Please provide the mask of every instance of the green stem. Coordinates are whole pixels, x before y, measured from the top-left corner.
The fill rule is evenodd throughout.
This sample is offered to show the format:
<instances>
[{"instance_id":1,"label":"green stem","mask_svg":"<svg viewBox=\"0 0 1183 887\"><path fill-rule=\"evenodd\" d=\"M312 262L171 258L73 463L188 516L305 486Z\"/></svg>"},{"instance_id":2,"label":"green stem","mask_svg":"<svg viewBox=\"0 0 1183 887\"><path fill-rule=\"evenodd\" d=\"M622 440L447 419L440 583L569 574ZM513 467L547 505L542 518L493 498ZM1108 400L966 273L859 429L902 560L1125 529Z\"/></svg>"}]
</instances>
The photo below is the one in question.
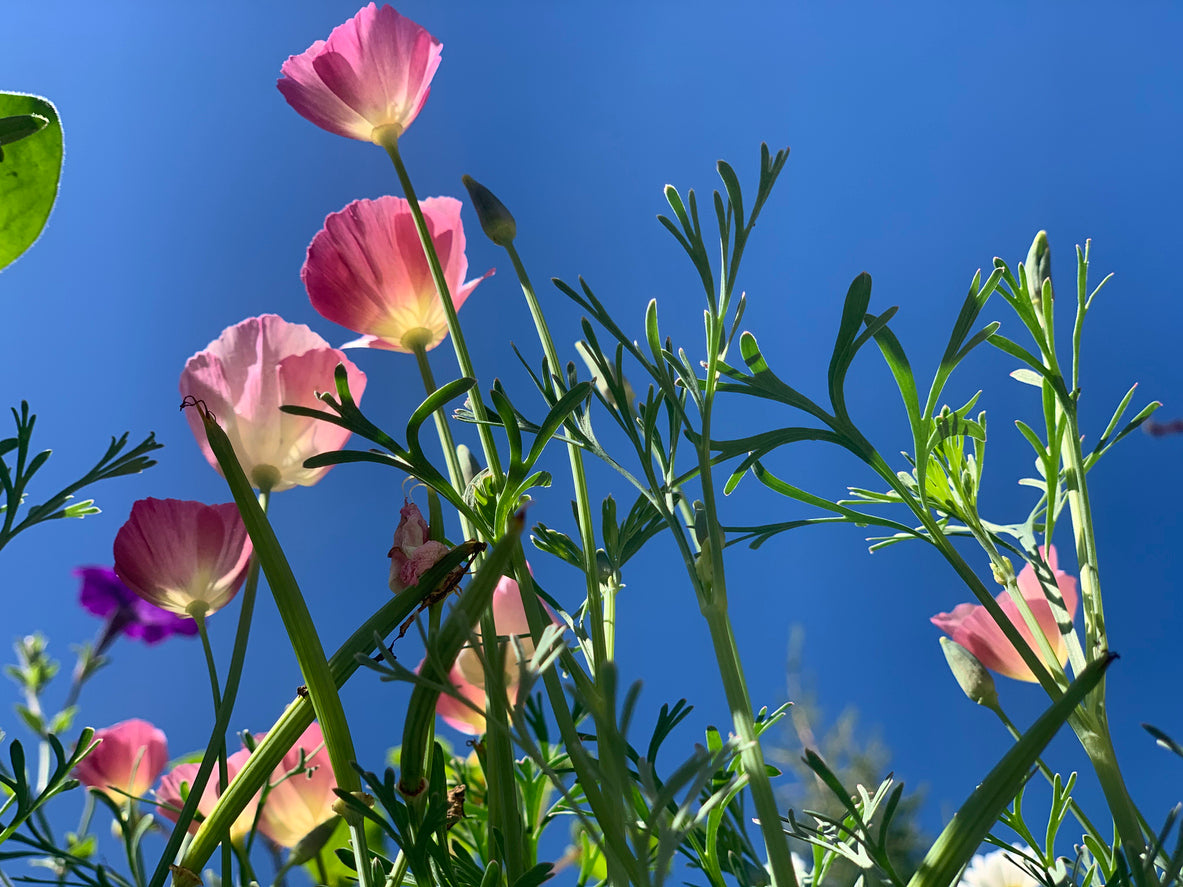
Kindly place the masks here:
<instances>
[{"instance_id":1,"label":"green stem","mask_svg":"<svg viewBox=\"0 0 1183 887\"><path fill-rule=\"evenodd\" d=\"M398 149L397 132L395 127L389 127L381 134L383 147L391 158L412 213L415 224L445 315L449 332L460 369L463 375L473 379L477 378L463 335L445 276L414 189ZM487 465L499 478L502 472L487 413L480 395L479 386L474 386L468 394Z\"/></svg>"},{"instance_id":2,"label":"green stem","mask_svg":"<svg viewBox=\"0 0 1183 887\"><path fill-rule=\"evenodd\" d=\"M580 776L579 785L591 809L593 818L602 831L600 835L591 835L601 843L608 871L608 884L645 884L639 861L630 851L624 823L631 812L625 806L627 799L624 795L611 796L595 778L582 778L596 772L596 766L587 753L579 734L556 669L550 668L543 672L543 684L565 748L575 771ZM514 572L518 579L523 604L532 638L539 638L549 621L539 603L523 552L520 547L514 554ZM588 678L574 666L569 666L573 680L586 684ZM589 687L586 691L589 695L594 691Z\"/></svg>"},{"instance_id":3,"label":"green stem","mask_svg":"<svg viewBox=\"0 0 1183 887\"><path fill-rule=\"evenodd\" d=\"M446 463L451 484L458 493L463 494L464 490L463 477L456 448L449 425L445 407L442 406L432 414L434 420ZM426 394L430 396L438 389L422 342L416 340L413 344L413 353L416 359ZM474 530L467 518L462 512L458 512L464 538L474 538Z\"/></svg>"},{"instance_id":4,"label":"green stem","mask_svg":"<svg viewBox=\"0 0 1183 887\"><path fill-rule=\"evenodd\" d=\"M1108 846L1108 839L1104 838L1079 806L1074 798L1069 798L1069 808L1083 829L1101 846ZM1019 740L1022 734L1000 707L986 705L997 716L1015 740ZM1053 784L1055 775L1051 769L1043 762L1042 758L1037 758L1036 765L1047 780L1049 784Z\"/></svg>"},{"instance_id":5,"label":"green stem","mask_svg":"<svg viewBox=\"0 0 1183 887\"><path fill-rule=\"evenodd\" d=\"M180 866L191 872L200 871L209 859L220 838L267 782L271 774L316 717L311 699L300 694L288 706L260 743L200 826L184 855ZM360 668L358 658L372 655L376 648L375 638L389 635L416 610L422 601L463 558L458 552L427 572L418 585L408 589L388 602L361 625L331 657L329 666L335 686L340 687ZM174 848L164 857L161 884L178 849ZM192 813L174 834L185 835ZM248 576L248 590L253 594L253 587ZM197 797L191 790L194 810Z\"/></svg>"},{"instance_id":6,"label":"green stem","mask_svg":"<svg viewBox=\"0 0 1183 887\"><path fill-rule=\"evenodd\" d=\"M704 589L702 578L692 575L692 582L697 578L700 591L700 607L707 622L736 734L743 745L740 753L767 852L774 887L797 887L798 883L787 838L781 823L781 818L756 731L751 700L743 671L741 658L729 617L723 552L724 540L718 515L710 449L712 410L718 377L717 363L723 356L720 317L708 313L707 345L708 353L701 412L702 423L698 456L702 491L709 535L709 548L698 556L710 555L712 569L711 586ZM726 306L728 298L720 300Z\"/></svg>"},{"instance_id":7,"label":"green stem","mask_svg":"<svg viewBox=\"0 0 1183 887\"><path fill-rule=\"evenodd\" d=\"M322 729L335 779L340 790L347 793L361 792L361 781L352 765L356 755L343 707L315 626L295 577L264 512L254 497L251 485L235 455L230 441L211 413L198 404L208 441L231 491L260 560ZM362 816L348 810L344 815L350 831L360 887L372 887L372 874Z\"/></svg>"},{"instance_id":8,"label":"green stem","mask_svg":"<svg viewBox=\"0 0 1183 887\"><path fill-rule=\"evenodd\" d=\"M209 639L206 622L204 602L194 602L200 607L195 607L192 614L197 626L205 657L211 686L215 716L215 721L222 701L214 654ZM231 884L233 854L231 841L227 839L222 841L222 869L221 880L222 884ZM219 790L223 789L229 784L225 735L218 744L218 760Z\"/></svg>"},{"instance_id":9,"label":"green stem","mask_svg":"<svg viewBox=\"0 0 1183 887\"><path fill-rule=\"evenodd\" d=\"M240 613L226 684L203 759L191 785L189 795L179 814L163 853L152 876L149 887L162 887L169 873L170 865L176 857L188 835L188 829L212 771L219 747L223 746L240 683L258 586L259 561L256 553L251 558L241 598ZM195 865L187 853L180 865L181 871L190 873L194 879L215 848L228 832L230 825L245 806L245 801L233 817L225 820L216 829L208 829L209 851ZM269 501L269 491L259 492L259 503L265 512ZM201 827L206 827L208 820Z\"/></svg>"},{"instance_id":10,"label":"green stem","mask_svg":"<svg viewBox=\"0 0 1183 887\"><path fill-rule=\"evenodd\" d=\"M609 604L602 595L596 559L596 544L590 497L581 449L573 442L567 442L567 448L575 496L577 520L580 534L593 655L592 676L597 674L602 663L614 659L614 645L609 645L606 627L609 606L614 611L614 600ZM534 322L547 364L548 372L543 380L557 400L562 394L551 375L560 374L562 367L547 323L526 270L512 242L504 246L514 268Z\"/></svg>"},{"instance_id":11,"label":"green stem","mask_svg":"<svg viewBox=\"0 0 1183 887\"><path fill-rule=\"evenodd\" d=\"M1093 659L1108 653L1098 569L1097 550L1076 413L1068 413L1068 466L1066 481L1071 518L1075 533L1085 622L1086 658ZM1125 785L1111 740L1105 705L1105 677L1081 706L1088 711L1092 729L1083 729L1074 723L1073 727L1096 772L1124 846L1134 859L1139 859L1147 851L1140 824L1141 816Z\"/></svg>"}]
</instances>

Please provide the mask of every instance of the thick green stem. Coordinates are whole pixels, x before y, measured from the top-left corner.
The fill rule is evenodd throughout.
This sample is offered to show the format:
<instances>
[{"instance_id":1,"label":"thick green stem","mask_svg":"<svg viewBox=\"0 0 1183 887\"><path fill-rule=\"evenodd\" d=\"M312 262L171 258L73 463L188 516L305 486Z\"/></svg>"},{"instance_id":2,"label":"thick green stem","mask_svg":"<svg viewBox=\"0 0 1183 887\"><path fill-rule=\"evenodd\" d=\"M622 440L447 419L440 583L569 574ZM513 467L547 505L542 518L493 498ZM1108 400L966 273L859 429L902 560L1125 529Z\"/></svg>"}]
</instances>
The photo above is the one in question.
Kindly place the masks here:
<instances>
[{"instance_id":1,"label":"thick green stem","mask_svg":"<svg viewBox=\"0 0 1183 887\"><path fill-rule=\"evenodd\" d=\"M511 881L520 875L524 869L521 853L521 826L513 777L512 747L499 730L486 738L491 773L499 775L490 779L489 783L508 788L507 792L497 793L490 787L489 830L491 838L495 829L503 835L506 855L505 866ZM433 414L453 487L463 493L463 482L457 454L446 415L442 408ZM427 395L436 391L436 384L422 344L415 343L414 352ZM482 635L493 640L485 649L496 658L498 647L492 614L490 610L481 617ZM505 720L504 698L498 700L495 694L486 697L487 715L499 723ZM434 741L434 721L427 732L424 756L426 772L431 772L431 757ZM429 644L433 640L439 620L439 603L430 609ZM467 538L475 531L461 514L462 530ZM494 676L502 673L495 663L489 670ZM491 844L489 848L490 857L496 848Z\"/></svg>"},{"instance_id":2,"label":"thick green stem","mask_svg":"<svg viewBox=\"0 0 1183 887\"><path fill-rule=\"evenodd\" d=\"M724 603L723 607L709 606L703 609L710 633L736 735L742 744L740 754L767 851L774 885L781 887L796 887L797 883L790 851L756 731L752 705L743 672L738 648Z\"/></svg>"},{"instance_id":3,"label":"thick green stem","mask_svg":"<svg viewBox=\"0 0 1183 887\"><path fill-rule=\"evenodd\" d=\"M698 456L702 492L709 536L706 550L699 553L699 564L705 555L709 555L711 568L710 587L698 576L700 607L707 622L736 734L743 745L740 753L765 844L774 887L797 887L798 883L790 849L756 732L752 706L735 637L729 617L723 553L724 537L718 517L710 451L712 408L718 377L717 365L724 350L719 316L708 315L707 344L708 354L701 412L702 423Z\"/></svg>"},{"instance_id":4,"label":"thick green stem","mask_svg":"<svg viewBox=\"0 0 1183 887\"><path fill-rule=\"evenodd\" d=\"M353 766L356 756L345 713L315 626L293 572L263 511L254 497L251 485L235 455L230 441L211 413L198 403L207 439L231 491L258 556L315 709L338 788L347 793L361 792L361 781ZM362 817L351 810L344 815L350 831L360 887L371 887L372 875Z\"/></svg>"}]
</instances>

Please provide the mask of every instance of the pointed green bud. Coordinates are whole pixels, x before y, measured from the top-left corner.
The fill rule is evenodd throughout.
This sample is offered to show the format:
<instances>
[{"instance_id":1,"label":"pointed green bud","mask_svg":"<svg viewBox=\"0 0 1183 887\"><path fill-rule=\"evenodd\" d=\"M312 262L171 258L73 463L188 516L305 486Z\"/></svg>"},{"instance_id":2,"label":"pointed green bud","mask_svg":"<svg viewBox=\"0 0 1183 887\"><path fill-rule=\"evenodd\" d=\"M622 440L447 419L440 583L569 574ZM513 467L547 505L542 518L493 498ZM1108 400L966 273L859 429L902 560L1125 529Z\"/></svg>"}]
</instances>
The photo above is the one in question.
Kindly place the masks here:
<instances>
[{"instance_id":1,"label":"pointed green bud","mask_svg":"<svg viewBox=\"0 0 1183 887\"><path fill-rule=\"evenodd\" d=\"M1045 281L1049 283L1051 278L1050 249L1046 231L1041 230L1037 234L1031 246L1024 266L1031 298L1037 308L1042 307L1042 294Z\"/></svg>"},{"instance_id":2,"label":"pointed green bud","mask_svg":"<svg viewBox=\"0 0 1183 887\"><path fill-rule=\"evenodd\" d=\"M462 180L468 191L482 228L491 241L498 246L507 247L512 243L516 235L516 223L513 216L492 192L466 174Z\"/></svg>"},{"instance_id":3,"label":"pointed green bud","mask_svg":"<svg viewBox=\"0 0 1183 887\"><path fill-rule=\"evenodd\" d=\"M615 569L609 557L604 549L601 548L596 550L596 561L598 578L602 582L606 582L611 579Z\"/></svg>"},{"instance_id":4,"label":"pointed green bud","mask_svg":"<svg viewBox=\"0 0 1183 887\"><path fill-rule=\"evenodd\" d=\"M466 486L472 483L473 479L479 474L482 469L480 464L475 457L470 449L464 444L457 445L457 455L461 473L461 478Z\"/></svg>"},{"instance_id":5,"label":"pointed green bud","mask_svg":"<svg viewBox=\"0 0 1183 887\"><path fill-rule=\"evenodd\" d=\"M952 673L962 690L971 701L992 709L998 709L998 698L993 678L977 658L964 647L947 637L941 637L940 642L948 664Z\"/></svg>"}]
</instances>

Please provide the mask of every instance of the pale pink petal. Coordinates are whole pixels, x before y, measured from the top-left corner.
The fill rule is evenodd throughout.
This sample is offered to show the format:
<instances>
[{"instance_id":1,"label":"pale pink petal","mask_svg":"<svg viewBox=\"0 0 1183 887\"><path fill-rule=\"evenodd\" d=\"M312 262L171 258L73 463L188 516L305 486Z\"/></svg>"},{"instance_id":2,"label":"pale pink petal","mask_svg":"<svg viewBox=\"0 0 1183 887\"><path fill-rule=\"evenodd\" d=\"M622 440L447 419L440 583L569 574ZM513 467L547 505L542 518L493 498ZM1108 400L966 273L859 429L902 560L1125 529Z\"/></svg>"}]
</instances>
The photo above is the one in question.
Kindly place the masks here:
<instances>
[{"instance_id":1,"label":"pale pink petal","mask_svg":"<svg viewBox=\"0 0 1183 887\"><path fill-rule=\"evenodd\" d=\"M305 731L271 776L269 789L259 820L259 831L281 846L291 848L316 827L336 815L332 808L337 799L334 791L336 783L319 724L314 722ZM304 751L305 772L290 776L286 775L300 766L300 751Z\"/></svg>"},{"instance_id":2,"label":"pale pink petal","mask_svg":"<svg viewBox=\"0 0 1183 887\"><path fill-rule=\"evenodd\" d=\"M938 614L930 619L934 624L971 653L987 668L1005 676L1032 683L1036 678L1021 656L983 606L962 603L949 613ZM1026 565L1017 576L1017 586L1061 665L1067 661L1067 647L1042 588L1031 565ZM1038 655L1039 647L1009 592L1003 591L995 599L1006 616ZM1078 598L1075 578L1056 568L1056 554L1053 546L1047 553L1048 563L1052 568L1070 616L1075 614Z\"/></svg>"},{"instance_id":3,"label":"pale pink petal","mask_svg":"<svg viewBox=\"0 0 1183 887\"><path fill-rule=\"evenodd\" d=\"M322 391L335 391L334 373L338 364L344 364L353 398L360 401L367 378L342 352L333 348L305 325L288 323L276 315L265 315L238 323L188 361L180 381L181 394L203 401L227 434L246 475L257 485L269 483L273 492L315 484L329 468L306 469L302 463L317 454L343 448L351 432L330 422L284 413L279 407L289 405L326 409L315 395ZM221 472L207 441L202 420L195 409L186 412L192 430L208 461Z\"/></svg>"},{"instance_id":4,"label":"pale pink petal","mask_svg":"<svg viewBox=\"0 0 1183 887\"><path fill-rule=\"evenodd\" d=\"M423 343L426 351L438 345L447 334L446 316L420 242L408 202L388 195L376 200L359 200L326 218L323 229L312 239L301 275L314 308L325 318L364 335L345 347L372 347L411 353L415 340ZM468 264L464 253L465 242L460 216L461 203L453 198L437 197L420 202L428 230L437 251L454 304L458 310L480 280L464 282Z\"/></svg>"},{"instance_id":5,"label":"pale pink petal","mask_svg":"<svg viewBox=\"0 0 1183 887\"><path fill-rule=\"evenodd\" d=\"M485 704L485 683L483 665L477 652L467 646L462 649L449 673L449 681L462 697L471 701L477 706L477 712L452 696L441 693L437 705L437 714L458 731L474 735L485 732L485 721L482 712ZM527 658L533 655L534 647L522 602L518 583L510 577L502 576L494 591L492 605L496 630L499 636L517 636L522 654ZM504 673L509 705L516 704L523 661L519 660L515 647L508 642L504 652ZM560 624L554 612L544 603L544 608L553 623Z\"/></svg>"},{"instance_id":6,"label":"pale pink petal","mask_svg":"<svg viewBox=\"0 0 1183 887\"><path fill-rule=\"evenodd\" d=\"M1078 602L1077 583L1076 578L1057 568L1058 558L1053 545L1045 556L1052 570L1070 617L1075 615ZM1027 563L1019 573L1017 581L1022 596L1028 600L1042 600L1046 599L1033 567ZM1044 554L1042 546L1039 551Z\"/></svg>"},{"instance_id":7,"label":"pale pink petal","mask_svg":"<svg viewBox=\"0 0 1183 887\"><path fill-rule=\"evenodd\" d=\"M451 727L459 732L471 735L479 735L485 732L485 719L483 714L485 699L483 676L479 684L466 680L464 671L460 665L454 665L449 674L449 681L459 694L474 705L476 710L459 699L445 693L440 694L436 708L437 714ZM467 648L461 651L461 656L469 656L476 660L476 654Z\"/></svg>"},{"instance_id":8,"label":"pale pink petal","mask_svg":"<svg viewBox=\"0 0 1183 887\"><path fill-rule=\"evenodd\" d=\"M185 802L180 795L183 782L191 786L201 765L195 763L179 765L163 777L160 785L155 792L156 799L160 805L159 812L175 823ZM195 817L187 830L192 834L196 833L202 819L211 813L220 795L216 766L196 806L200 817ZM230 828L230 836L233 843L240 845L249 832L254 821L258 803L257 795L245 807ZM228 780L232 780L246 763L250 753L244 749L227 757Z\"/></svg>"},{"instance_id":9,"label":"pale pink petal","mask_svg":"<svg viewBox=\"0 0 1183 887\"><path fill-rule=\"evenodd\" d=\"M96 731L94 737L100 744L74 769L74 776L84 784L96 788L114 788L133 796L142 796L162 771L168 760L167 741L163 732L148 722L138 719L132 719Z\"/></svg>"},{"instance_id":10,"label":"pale pink petal","mask_svg":"<svg viewBox=\"0 0 1183 887\"><path fill-rule=\"evenodd\" d=\"M244 525L234 503L210 506L199 502L147 498L134 503L129 519L118 532L114 544L115 573L130 589L154 605L183 616L190 615L189 607L196 602L205 602L207 614L216 611L230 601L243 582L252 547Z\"/></svg>"},{"instance_id":11,"label":"pale pink petal","mask_svg":"<svg viewBox=\"0 0 1183 887\"><path fill-rule=\"evenodd\" d=\"M372 2L353 18L334 29L327 41L317 41L301 55L290 57L281 68L282 77L276 84L290 105L308 120L333 133L361 140L374 140L374 127L394 126L399 134L413 122L428 97L431 80L439 65L442 45L423 28L387 6L378 9Z\"/></svg>"}]
</instances>

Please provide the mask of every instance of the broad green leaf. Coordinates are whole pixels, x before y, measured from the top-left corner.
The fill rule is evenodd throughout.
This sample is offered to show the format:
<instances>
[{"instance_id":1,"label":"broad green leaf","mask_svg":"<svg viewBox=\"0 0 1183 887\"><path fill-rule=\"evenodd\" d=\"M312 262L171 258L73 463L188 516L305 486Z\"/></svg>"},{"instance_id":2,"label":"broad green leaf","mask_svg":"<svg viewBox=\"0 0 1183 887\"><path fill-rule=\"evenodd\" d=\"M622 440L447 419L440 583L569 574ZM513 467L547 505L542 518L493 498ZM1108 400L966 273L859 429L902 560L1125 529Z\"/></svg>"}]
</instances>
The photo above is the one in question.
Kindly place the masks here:
<instances>
[{"instance_id":1,"label":"broad green leaf","mask_svg":"<svg viewBox=\"0 0 1183 887\"><path fill-rule=\"evenodd\" d=\"M62 162L62 131L57 112L51 102L37 96L0 92L0 192L0 269L8 266L32 246L45 227L57 194ZM39 130L30 121L37 122L37 117L47 121Z\"/></svg>"}]
</instances>

